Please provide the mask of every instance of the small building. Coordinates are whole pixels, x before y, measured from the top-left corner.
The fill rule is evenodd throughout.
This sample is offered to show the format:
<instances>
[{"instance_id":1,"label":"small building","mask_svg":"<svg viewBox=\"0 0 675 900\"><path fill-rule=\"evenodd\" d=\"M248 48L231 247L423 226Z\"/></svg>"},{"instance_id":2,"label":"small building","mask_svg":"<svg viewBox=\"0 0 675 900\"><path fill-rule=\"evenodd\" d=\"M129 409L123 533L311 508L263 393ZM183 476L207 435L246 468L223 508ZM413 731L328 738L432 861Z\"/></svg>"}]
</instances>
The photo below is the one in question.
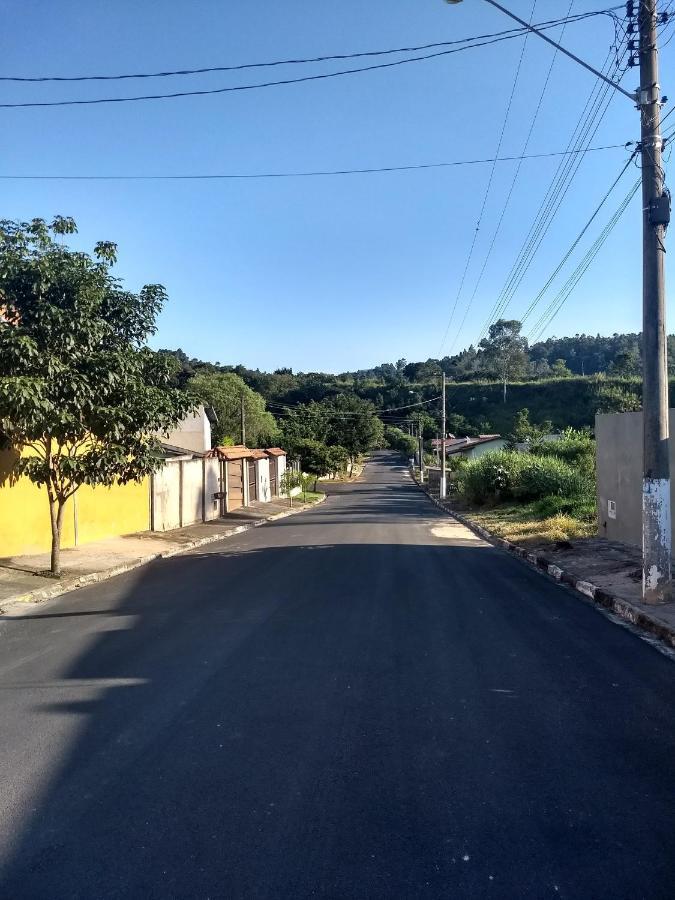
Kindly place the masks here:
<instances>
[{"instance_id":1,"label":"small building","mask_svg":"<svg viewBox=\"0 0 675 900\"><path fill-rule=\"evenodd\" d=\"M475 459L487 452L504 449L507 441L497 434L486 434L475 437L456 437L452 436L445 439L445 450L446 456L460 456L467 459ZM431 445L440 452L442 445L441 440L434 440Z\"/></svg>"},{"instance_id":2,"label":"small building","mask_svg":"<svg viewBox=\"0 0 675 900\"><path fill-rule=\"evenodd\" d=\"M204 454L212 449L212 427L216 425L218 420L214 409L208 406L200 405L194 412L190 413L173 429L167 433L161 435L162 442L172 446Z\"/></svg>"},{"instance_id":3,"label":"small building","mask_svg":"<svg viewBox=\"0 0 675 900\"><path fill-rule=\"evenodd\" d=\"M287 460L286 451L276 447L265 450L269 459L269 478L271 499L280 496L281 488L281 481L286 470L287 464Z\"/></svg>"}]
</instances>

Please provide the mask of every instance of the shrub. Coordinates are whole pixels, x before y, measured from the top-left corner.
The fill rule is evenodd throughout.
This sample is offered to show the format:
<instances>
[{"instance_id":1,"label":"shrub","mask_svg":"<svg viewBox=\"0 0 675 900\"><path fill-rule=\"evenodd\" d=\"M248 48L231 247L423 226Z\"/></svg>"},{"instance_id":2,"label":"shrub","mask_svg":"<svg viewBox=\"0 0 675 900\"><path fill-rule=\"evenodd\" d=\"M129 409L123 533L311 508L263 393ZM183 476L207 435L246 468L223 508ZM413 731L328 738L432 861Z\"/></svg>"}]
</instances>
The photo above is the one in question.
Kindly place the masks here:
<instances>
[{"instance_id":1,"label":"shrub","mask_svg":"<svg viewBox=\"0 0 675 900\"><path fill-rule=\"evenodd\" d=\"M570 516L577 520L592 522L596 520L596 500L594 495L589 494L572 497L565 497L558 495L551 495L534 502L532 508L534 514L545 518L566 515Z\"/></svg>"},{"instance_id":2,"label":"shrub","mask_svg":"<svg viewBox=\"0 0 675 900\"><path fill-rule=\"evenodd\" d=\"M556 495L566 497L578 496L588 492L589 484L587 476L572 467L562 460L555 457L541 457L523 453L527 463L522 467L518 481L514 484L513 494L516 498L524 500L536 500L551 495Z\"/></svg>"},{"instance_id":3,"label":"shrub","mask_svg":"<svg viewBox=\"0 0 675 900\"><path fill-rule=\"evenodd\" d=\"M557 458L505 450L486 454L468 463L459 473L458 480L460 492L471 502L481 505L486 503L512 499L527 501L551 497L572 498L583 498L587 500L593 496L593 483L588 475Z\"/></svg>"},{"instance_id":4,"label":"shrub","mask_svg":"<svg viewBox=\"0 0 675 900\"><path fill-rule=\"evenodd\" d=\"M478 504L512 498L526 457L522 454L509 451L497 451L486 453L477 459L468 461L459 471L458 484L460 492L470 501Z\"/></svg>"},{"instance_id":5,"label":"shrub","mask_svg":"<svg viewBox=\"0 0 675 900\"><path fill-rule=\"evenodd\" d=\"M565 431L563 437L557 441L544 442L532 448L532 454L541 457L558 458L587 475L592 475L595 470L595 442L591 435L584 431L569 428Z\"/></svg>"}]
</instances>

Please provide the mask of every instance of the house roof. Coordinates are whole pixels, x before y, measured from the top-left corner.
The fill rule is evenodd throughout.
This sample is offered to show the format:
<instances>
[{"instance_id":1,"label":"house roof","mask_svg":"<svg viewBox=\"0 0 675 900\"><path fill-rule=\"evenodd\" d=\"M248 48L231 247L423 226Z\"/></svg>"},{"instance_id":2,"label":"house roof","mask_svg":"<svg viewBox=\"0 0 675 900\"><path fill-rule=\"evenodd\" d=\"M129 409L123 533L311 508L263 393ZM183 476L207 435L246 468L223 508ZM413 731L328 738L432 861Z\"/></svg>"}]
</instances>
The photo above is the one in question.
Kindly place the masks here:
<instances>
[{"instance_id":1,"label":"house roof","mask_svg":"<svg viewBox=\"0 0 675 900\"><path fill-rule=\"evenodd\" d=\"M254 458L254 451L242 445L236 445L232 446L220 446L212 449L207 455L231 461L249 458Z\"/></svg>"},{"instance_id":2,"label":"house roof","mask_svg":"<svg viewBox=\"0 0 675 900\"><path fill-rule=\"evenodd\" d=\"M277 447L272 448L267 448L266 453L270 456L286 456L286 451Z\"/></svg>"},{"instance_id":3,"label":"house roof","mask_svg":"<svg viewBox=\"0 0 675 900\"><path fill-rule=\"evenodd\" d=\"M265 450L255 448L250 451L252 458L258 460L263 459L267 459L268 456Z\"/></svg>"},{"instance_id":4,"label":"house roof","mask_svg":"<svg viewBox=\"0 0 675 900\"><path fill-rule=\"evenodd\" d=\"M470 437L457 438L446 441L446 454L451 454L463 452L476 446L482 444L501 440L501 435L497 434L491 435L480 435L476 438Z\"/></svg>"},{"instance_id":5,"label":"house roof","mask_svg":"<svg viewBox=\"0 0 675 900\"><path fill-rule=\"evenodd\" d=\"M196 457L200 458L206 454L186 448L179 447L179 446L162 442L160 452L163 457L169 459L175 459L179 458L183 459L191 459Z\"/></svg>"}]
</instances>

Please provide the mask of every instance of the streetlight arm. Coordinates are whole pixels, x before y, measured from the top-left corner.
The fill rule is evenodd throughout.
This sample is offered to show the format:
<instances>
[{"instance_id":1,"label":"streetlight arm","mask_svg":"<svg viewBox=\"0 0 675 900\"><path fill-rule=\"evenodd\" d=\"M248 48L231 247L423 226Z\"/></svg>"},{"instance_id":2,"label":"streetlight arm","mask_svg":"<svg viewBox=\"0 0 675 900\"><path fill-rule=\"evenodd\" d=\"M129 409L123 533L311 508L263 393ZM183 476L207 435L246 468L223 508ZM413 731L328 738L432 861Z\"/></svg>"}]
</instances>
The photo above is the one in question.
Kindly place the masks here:
<instances>
[{"instance_id":1,"label":"streetlight arm","mask_svg":"<svg viewBox=\"0 0 675 900\"><path fill-rule=\"evenodd\" d=\"M605 82L609 84L632 101L637 102L639 96L628 91L577 56L522 19L494 0L485 0L490 4L548 43ZM448 0L448 2L458 2L458 0Z\"/></svg>"}]
</instances>

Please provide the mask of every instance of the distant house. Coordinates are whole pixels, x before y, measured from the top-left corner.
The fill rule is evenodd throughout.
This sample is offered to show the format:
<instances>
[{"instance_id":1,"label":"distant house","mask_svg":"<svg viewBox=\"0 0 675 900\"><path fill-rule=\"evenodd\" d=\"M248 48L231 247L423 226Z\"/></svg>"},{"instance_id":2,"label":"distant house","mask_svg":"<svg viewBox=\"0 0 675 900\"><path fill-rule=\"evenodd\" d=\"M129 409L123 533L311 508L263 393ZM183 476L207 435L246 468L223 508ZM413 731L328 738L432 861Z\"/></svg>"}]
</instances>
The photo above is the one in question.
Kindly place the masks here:
<instances>
[{"instance_id":1,"label":"distant house","mask_svg":"<svg viewBox=\"0 0 675 900\"><path fill-rule=\"evenodd\" d=\"M446 456L459 456L469 459L475 459L487 452L501 450L506 446L507 441L497 434L487 434L476 437L457 437L451 436L445 439L445 448ZM440 451L442 444L441 440L433 440L431 446Z\"/></svg>"},{"instance_id":2,"label":"distant house","mask_svg":"<svg viewBox=\"0 0 675 900\"><path fill-rule=\"evenodd\" d=\"M161 435L162 442L174 447L181 448L199 453L206 453L212 449L212 427L216 425L218 420L215 412L212 408L200 405L193 413L189 413L187 417L179 423L177 427L169 432Z\"/></svg>"}]
</instances>

